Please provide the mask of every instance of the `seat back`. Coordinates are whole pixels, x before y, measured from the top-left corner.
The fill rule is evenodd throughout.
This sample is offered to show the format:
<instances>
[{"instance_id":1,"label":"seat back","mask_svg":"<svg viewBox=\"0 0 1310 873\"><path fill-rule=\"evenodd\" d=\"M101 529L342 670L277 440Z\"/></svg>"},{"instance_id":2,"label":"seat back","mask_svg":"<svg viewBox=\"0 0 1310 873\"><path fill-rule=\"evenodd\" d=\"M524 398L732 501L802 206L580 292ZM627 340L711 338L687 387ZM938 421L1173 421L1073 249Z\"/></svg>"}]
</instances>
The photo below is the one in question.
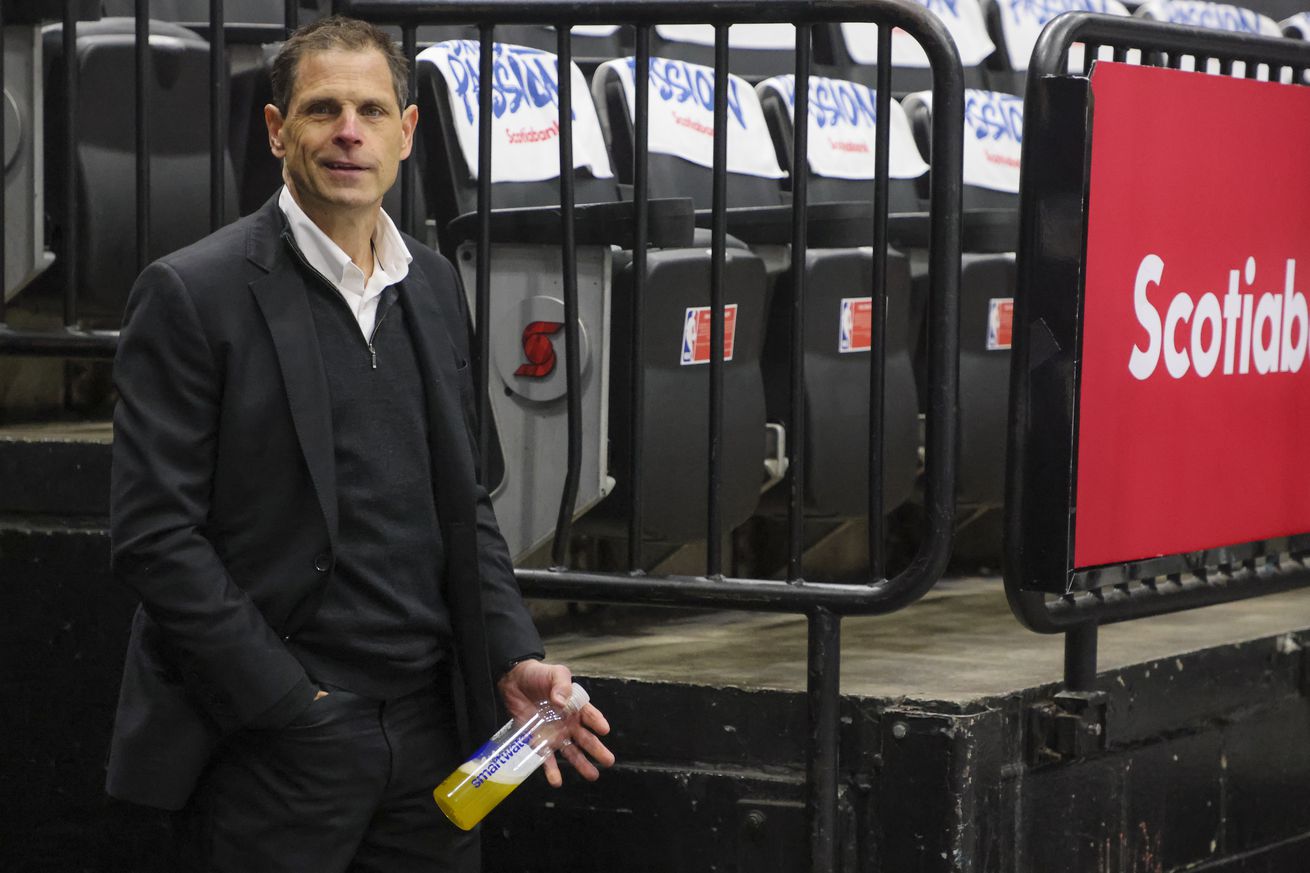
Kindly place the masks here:
<instances>
[{"instance_id":1,"label":"seat back","mask_svg":"<svg viewBox=\"0 0 1310 873\"><path fill-rule=\"evenodd\" d=\"M966 89L965 94L962 204L964 208L1018 208L1019 161L1022 144L1022 98L1009 93ZM919 92L905 97L903 105L921 149L927 153L931 128L932 92Z\"/></svg>"},{"instance_id":2,"label":"seat back","mask_svg":"<svg viewBox=\"0 0 1310 873\"><path fill-rule=\"evenodd\" d=\"M631 28L614 25L577 25L571 28L571 45L572 59L589 79L598 65L609 59L632 52ZM549 52L556 52L558 41L557 31L553 26L535 25L501 25L495 28L495 39L500 42L540 49ZM465 38L477 38L476 29L472 28L473 32Z\"/></svg>"},{"instance_id":3,"label":"seat back","mask_svg":"<svg viewBox=\"0 0 1310 873\"><path fill-rule=\"evenodd\" d=\"M1038 36L1047 23L1057 15L1071 11L1085 11L1118 16L1129 16L1129 10L1118 0L1048 0L1040 5L1022 0L983 0L983 8L989 36L997 48L992 57L988 75L993 89L1022 95L1025 86L1027 69ZM1069 50L1069 71L1080 72L1084 65L1083 46L1077 43ZM1111 58L1113 49L1104 46L1100 57Z\"/></svg>"},{"instance_id":4,"label":"seat back","mask_svg":"<svg viewBox=\"0 0 1310 873\"><path fill-rule=\"evenodd\" d=\"M1310 39L1310 13L1304 12L1298 12L1293 15L1280 21L1279 26L1283 34L1290 38L1304 40Z\"/></svg>"},{"instance_id":5,"label":"seat back","mask_svg":"<svg viewBox=\"0 0 1310 873\"><path fill-rule=\"evenodd\" d=\"M728 31L729 71L754 83L766 78L792 72L795 68L795 26L788 24L760 24L745 23L732 26ZM713 66L715 35L712 25L656 25L652 42L652 54L659 57L686 61L705 66Z\"/></svg>"},{"instance_id":6,"label":"seat back","mask_svg":"<svg viewBox=\"0 0 1310 873\"><path fill-rule=\"evenodd\" d=\"M493 61L492 198L495 209L559 204L559 111L556 55L540 49L497 43ZM474 41L447 41L424 50L417 58L418 102L421 128L420 156L425 168L425 185L440 235L453 218L477 210L478 137L480 44ZM595 110L580 70L572 65L573 142L575 195L577 204L613 202L620 199Z\"/></svg>"},{"instance_id":7,"label":"seat back","mask_svg":"<svg viewBox=\"0 0 1310 873\"><path fill-rule=\"evenodd\" d=\"M957 481L957 499L967 505L999 505L1003 497L1010 360L1010 336L1016 274L1014 253L967 252L961 266L960 293L960 460ZM966 238L972 209L1018 209L1019 167L1022 139L1022 100L1017 96L997 92L966 90L963 171ZM931 93L909 95L904 103L915 129L928 129L931 124Z\"/></svg>"},{"instance_id":8,"label":"seat back","mask_svg":"<svg viewBox=\"0 0 1310 873\"><path fill-rule=\"evenodd\" d=\"M1150 20L1242 34L1276 37L1283 36L1282 30L1272 18L1250 8L1201 0L1149 0L1134 11L1134 16ZM1186 70L1195 70L1195 58L1186 54L1170 59L1170 65ZM1233 64L1233 76L1247 76L1245 62L1236 60ZM1218 59L1210 59L1206 66L1206 72L1219 73L1223 70ZM1260 79L1268 79L1266 65L1260 65L1254 77ZM1284 78L1290 82L1290 70Z\"/></svg>"},{"instance_id":9,"label":"seat back","mask_svg":"<svg viewBox=\"0 0 1310 873\"><path fill-rule=\"evenodd\" d=\"M59 258L75 258L80 266L82 308L87 315L119 315L138 270L133 254L136 246L136 104L121 97L134 91L134 20L117 18L82 23L77 27L78 83L75 112L78 119L75 176L79 206L78 247L75 253L54 246ZM209 234L210 170L208 102L209 45L192 32L173 24L150 22L151 78L147 88L151 177L149 258L154 259ZM44 28L46 137L45 152L47 211L57 238L67 218L63 213L65 131L61 122L66 101L62 75L62 25ZM236 216L235 176L225 152L227 221Z\"/></svg>"},{"instance_id":10,"label":"seat back","mask_svg":"<svg viewBox=\"0 0 1310 873\"><path fill-rule=\"evenodd\" d=\"M811 75L809 85L807 194L810 203L872 200L874 192L877 120L875 92L863 84ZM922 209L917 182L927 171L903 108L895 100L889 101L889 203L891 212L910 212ZM795 88L794 74L765 79L757 88L780 165L793 175Z\"/></svg>"},{"instance_id":11,"label":"seat back","mask_svg":"<svg viewBox=\"0 0 1310 873\"><path fill-rule=\"evenodd\" d=\"M876 82L878 60L877 47L877 25L869 22L845 22L815 29L815 57L819 62L835 71L832 75L873 86ZM964 73L966 87L988 88L984 64L996 49L988 34L979 0L917 0L928 10L938 16L956 43ZM892 35L892 92L897 96L931 88L931 73L927 56L914 38L897 28Z\"/></svg>"},{"instance_id":12,"label":"seat back","mask_svg":"<svg viewBox=\"0 0 1310 873\"><path fill-rule=\"evenodd\" d=\"M689 62L652 57L650 62L649 119L649 176L651 197L691 197L699 210L712 207L714 69ZM778 163L756 92L744 79L730 75L728 101L727 198L729 206L775 206L783 204L779 180L785 175ZM592 85L602 125L613 153L620 181L631 183L635 102L635 58L610 60L597 69Z\"/></svg>"}]
</instances>

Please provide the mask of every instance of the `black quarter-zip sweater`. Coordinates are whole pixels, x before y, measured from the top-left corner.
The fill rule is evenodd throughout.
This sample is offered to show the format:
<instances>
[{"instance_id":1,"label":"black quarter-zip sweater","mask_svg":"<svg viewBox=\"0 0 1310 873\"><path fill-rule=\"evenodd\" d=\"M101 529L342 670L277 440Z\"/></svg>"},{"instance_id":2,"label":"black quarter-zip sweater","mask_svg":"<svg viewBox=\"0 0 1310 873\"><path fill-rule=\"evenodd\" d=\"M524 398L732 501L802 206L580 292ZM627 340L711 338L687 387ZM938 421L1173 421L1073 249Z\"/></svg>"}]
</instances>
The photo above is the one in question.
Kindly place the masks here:
<instances>
[{"instance_id":1,"label":"black quarter-zip sweater","mask_svg":"<svg viewBox=\"0 0 1310 873\"><path fill-rule=\"evenodd\" d=\"M309 298L330 396L336 470L339 533L332 571L320 609L290 644L313 680L380 700L401 696L432 682L436 665L445 659L452 644L451 619L441 593L443 548L433 492L424 388L405 318L405 306L396 286L387 287L381 297L371 341L365 338L353 313L335 288L316 272Z\"/></svg>"}]
</instances>

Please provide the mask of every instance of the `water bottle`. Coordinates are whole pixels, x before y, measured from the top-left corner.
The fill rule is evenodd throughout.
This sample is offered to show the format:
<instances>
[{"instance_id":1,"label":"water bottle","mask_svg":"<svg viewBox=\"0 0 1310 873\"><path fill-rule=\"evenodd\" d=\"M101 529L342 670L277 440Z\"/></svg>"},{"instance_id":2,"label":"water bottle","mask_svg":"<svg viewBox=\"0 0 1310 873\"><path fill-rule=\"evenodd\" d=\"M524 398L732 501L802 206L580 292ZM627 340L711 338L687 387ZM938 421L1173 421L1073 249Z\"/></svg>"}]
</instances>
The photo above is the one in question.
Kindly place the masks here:
<instances>
[{"instance_id":1,"label":"water bottle","mask_svg":"<svg viewBox=\"0 0 1310 873\"><path fill-rule=\"evenodd\" d=\"M540 701L535 712L524 721L510 720L468 760L442 782L434 791L435 802L450 821L463 830L471 830L502 800L517 787L568 739L571 724L589 700L589 695L580 685L573 683L571 696L562 712L548 701Z\"/></svg>"}]
</instances>

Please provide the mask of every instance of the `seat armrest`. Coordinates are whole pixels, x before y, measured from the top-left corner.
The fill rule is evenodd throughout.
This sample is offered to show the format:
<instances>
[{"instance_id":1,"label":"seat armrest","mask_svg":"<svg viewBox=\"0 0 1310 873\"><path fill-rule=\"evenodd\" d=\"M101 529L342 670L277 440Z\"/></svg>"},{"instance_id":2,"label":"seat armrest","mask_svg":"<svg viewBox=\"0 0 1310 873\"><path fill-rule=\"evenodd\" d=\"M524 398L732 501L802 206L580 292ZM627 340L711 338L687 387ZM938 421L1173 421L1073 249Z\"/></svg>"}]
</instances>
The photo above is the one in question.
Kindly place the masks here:
<instances>
[{"instance_id":1,"label":"seat armrest","mask_svg":"<svg viewBox=\"0 0 1310 873\"><path fill-rule=\"evenodd\" d=\"M962 210L962 251L969 253L1000 253L1017 251L1018 241L1018 210L1011 208L974 208ZM903 250L928 248L930 235L930 218L928 212L890 214L888 225L888 236L893 246Z\"/></svg>"},{"instance_id":2,"label":"seat armrest","mask_svg":"<svg viewBox=\"0 0 1310 873\"><path fill-rule=\"evenodd\" d=\"M635 207L630 201L579 205L574 208L576 245L611 245L627 250L633 247L635 240ZM561 210L559 206L493 209L491 215L491 242L496 243L530 243L558 245L562 242ZM648 201L648 244L655 248L682 248L692 245L694 206L690 198L659 198ZM472 212L457 217L448 227L455 241L477 240L479 214Z\"/></svg>"}]
</instances>

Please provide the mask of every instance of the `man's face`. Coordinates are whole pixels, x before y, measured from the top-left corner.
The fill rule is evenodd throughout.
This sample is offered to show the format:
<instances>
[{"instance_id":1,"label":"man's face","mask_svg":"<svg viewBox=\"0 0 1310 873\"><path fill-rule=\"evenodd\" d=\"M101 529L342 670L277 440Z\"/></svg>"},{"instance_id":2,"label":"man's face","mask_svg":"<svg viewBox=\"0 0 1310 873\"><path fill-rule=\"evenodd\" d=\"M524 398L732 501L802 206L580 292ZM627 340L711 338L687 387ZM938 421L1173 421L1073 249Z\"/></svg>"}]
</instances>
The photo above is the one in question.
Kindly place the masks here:
<instances>
[{"instance_id":1,"label":"man's face","mask_svg":"<svg viewBox=\"0 0 1310 873\"><path fill-rule=\"evenodd\" d=\"M413 105L403 110L398 106L387 61L379 50L332 50L306 54L301 58L286 116L271 105L264 107L273 155L284 160L284 178L303 208L311 214L326 211L350 212L376 207L396 180L399 162L410 154L418 110Z\"/></svg>"}]
</instances>

